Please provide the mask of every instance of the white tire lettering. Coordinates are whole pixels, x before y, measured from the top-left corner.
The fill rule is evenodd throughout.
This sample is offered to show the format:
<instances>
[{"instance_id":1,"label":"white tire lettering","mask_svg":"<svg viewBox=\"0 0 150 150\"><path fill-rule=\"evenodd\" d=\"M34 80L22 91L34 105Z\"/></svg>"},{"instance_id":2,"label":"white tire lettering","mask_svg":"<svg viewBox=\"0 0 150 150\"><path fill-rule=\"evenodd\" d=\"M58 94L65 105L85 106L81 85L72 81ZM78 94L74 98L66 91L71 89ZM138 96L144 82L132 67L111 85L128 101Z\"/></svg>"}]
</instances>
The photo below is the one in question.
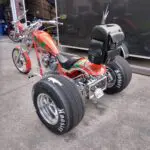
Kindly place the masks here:
<instances>
[{"instance_id":1,"label":"white tire lettering","mask_svg":"<svg viewBox=\"0 0 150 150\"><path fill-rule=\"evenodd\" d=\"M65 128L66 123L65 118L65 113L64 109L58 109L58 111L60 118L60 124L58 128L58 131L63 132L63 131Z\"/></svg>"},{"instance_id":2,"label":"white tire lettering","mask_svg":"<svg viewBox=\"0 0 150 150\"><path fill-rule=\"evenodd\" d=\"M119 70L115 70L115 71L117 78L117 82L116 86L117 88L121 88L123 79L122 78L121 72Z\"/></svg>"}]
</instances>

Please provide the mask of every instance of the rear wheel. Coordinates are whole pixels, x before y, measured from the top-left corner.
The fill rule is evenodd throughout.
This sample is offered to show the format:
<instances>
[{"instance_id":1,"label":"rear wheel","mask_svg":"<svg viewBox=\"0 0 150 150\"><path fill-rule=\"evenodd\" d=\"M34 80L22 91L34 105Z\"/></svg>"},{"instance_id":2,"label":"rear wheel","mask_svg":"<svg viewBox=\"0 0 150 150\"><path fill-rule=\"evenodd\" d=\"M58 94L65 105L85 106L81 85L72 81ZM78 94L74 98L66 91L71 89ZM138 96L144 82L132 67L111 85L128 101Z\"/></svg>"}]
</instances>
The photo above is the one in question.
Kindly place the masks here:
<instances>
[{"instance_id":1,"label":"rear wheel","mask_svg":"<svg viewBox=\"0 0 150 150\"><path fill-rule=\"evenodd\" d=\"M14 48L12 52L12 56L13 62L15 66L19 71L20 72L24 74L26 74L30 72L31 68L31 63L30 58L27 52L23 52L23 54L19 48Z\"/></svg>"},{"instance_id":2,"label":"rear wheel","mask_svg":"<svg viewBox=\"0 0 150 150\"><path fill-rule=\"evenodd\" d=\"M109 94L114 94L120 92L126 88L130 82L132 77L132 71L130 66L126 60L122 57L121 56L117 56L114 61L107 65L108 71L108 85L106 90L104 91Z\"/></svg>"},{"instance_id":3,"label":"rear wheel","mask_svg":"<svg viewBox=\"0 0 150 150\"><path fill-rule=\"evenodd\" d=\"M57 75L51 75L48 77L46 77L41 80L34 85L33 90L33 102L37 113L40 119L49 130L57 134L63 134L69 131L79 124L78 123L82 120L82 119L84 115L84 104L81 96L76 86L72 80L63 76Z\"/></svg>"}]
</instances>

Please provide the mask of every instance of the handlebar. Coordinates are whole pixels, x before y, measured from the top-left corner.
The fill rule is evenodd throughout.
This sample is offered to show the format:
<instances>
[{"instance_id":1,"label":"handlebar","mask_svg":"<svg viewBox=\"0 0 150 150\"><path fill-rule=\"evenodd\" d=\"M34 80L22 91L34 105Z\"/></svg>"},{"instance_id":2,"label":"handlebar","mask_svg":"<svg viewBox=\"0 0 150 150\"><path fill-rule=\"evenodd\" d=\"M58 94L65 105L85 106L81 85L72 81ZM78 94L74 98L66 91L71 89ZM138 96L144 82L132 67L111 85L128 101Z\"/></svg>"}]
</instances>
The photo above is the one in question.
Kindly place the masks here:
<instances>
[{"instance_id":1,"label":"handlebar","mask_svg":"<svg viewBox=\"0 0 150 150\"><path fill-rule=\"evenodd\" d=\"M41 23L45 23L53 25L62 25L64 24L54 20L48 20L50 21L40 21Z\"/></svg>"},{"instance_id":2,"label":"handlebar","mask_svg":"<svg viewBox=\"0 0 150 150\"><path fill-rule=\"evenodd\" d=\"M39 20L35 22L33 22L29 25L25 27L24 31L24 35L23 38L26 39L26 37L31 36L33 32L40 29L40 26L41 28L43 24L49 24L53 25L53 27L57 25L62 25L64 24L57 21L53 20L46 21L48 20Z\"/></svg>"},{"instance_id":3,"label":"handlebar","mask_svg":"<svg viewBox=\"0 0 150 150\"><path fill-rule=\"evenodd\" d=\"M44 20L40 20L38 21L37 21L33 23L32 22L29 26L30 29L39 29L42 25L42 24L46 23L44 24L49 24L57 26L55 25L62 25L64 24L54 20L50 20L48 21L46 20L42 21Z\"/></svg>"}]
</instances>

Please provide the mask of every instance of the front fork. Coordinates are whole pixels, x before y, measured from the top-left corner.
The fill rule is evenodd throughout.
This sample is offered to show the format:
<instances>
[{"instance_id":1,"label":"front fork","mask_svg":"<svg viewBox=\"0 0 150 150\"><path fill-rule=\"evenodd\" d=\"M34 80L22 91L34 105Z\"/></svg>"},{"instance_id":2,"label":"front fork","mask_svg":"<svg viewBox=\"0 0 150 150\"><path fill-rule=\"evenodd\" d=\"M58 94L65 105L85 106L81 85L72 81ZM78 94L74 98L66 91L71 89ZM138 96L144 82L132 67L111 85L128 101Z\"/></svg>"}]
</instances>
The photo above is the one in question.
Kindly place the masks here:
<instances>
[{"instance_id":1,"label":"front fork","mask_svg":"<svg viewBox=\"0 0 150 150\"><path fill-rule=\"evenodd\" d=\"M16 62L19 63L21 55L23 54L24 50L22 48L18 47L16 47L20 50L17 52L19 52Z\"/></svg>"},{"instance_id":2,"label":"front fork","mask_svg":"<svg viewBox=\"0 0 150 150\"><path fill-rule=\"evenodd\" d=\"M37 59L38 64L40 69L40 75L42 78L43 74L43 71L42 66L40 60L40 55L39 55L36 43L34 41L33 45L34 43L34 48L36 53Z\"/></svg>"}]
</instances>

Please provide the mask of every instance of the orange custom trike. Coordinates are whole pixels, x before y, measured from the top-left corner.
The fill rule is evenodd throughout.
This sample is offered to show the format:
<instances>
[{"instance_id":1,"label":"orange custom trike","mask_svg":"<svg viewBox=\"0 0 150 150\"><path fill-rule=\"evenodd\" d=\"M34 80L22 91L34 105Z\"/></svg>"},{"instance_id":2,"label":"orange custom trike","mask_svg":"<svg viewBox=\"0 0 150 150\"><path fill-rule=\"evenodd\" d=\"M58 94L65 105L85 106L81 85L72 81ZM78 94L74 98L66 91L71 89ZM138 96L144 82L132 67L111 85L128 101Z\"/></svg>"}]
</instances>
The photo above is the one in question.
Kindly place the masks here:
<instances>
[{"instance_id":1,"label":"orange custom trike","mask_svg":"<svg viewBox=\"0 0 150 150\"><path fill-rule=\"evenodd\" d=\"M30 25L29 29L32 34L32 38L33 44L36 54L40 71L39 75L42 79L36 83L33 87L32 93L33 101L36 111L41 121L53 132L57 134L62 134L67 132L76 126L82 119L84 115L84 99L89 99L98 101L105 93L112 94L120 92L125 89L128 85L130 81L132 76L132 72L130 67L127 61L119 55L120 51L120 47L124 39L124 34L122 30L118 25L114 24L110 24L98 25L93 28L91 35L91 40L88 53L88 58L80 57L69 56L65 56L60 52L58 47L56 43L49 34L44 31L38 30L42 25L44 23L55 25L60 24L54 20L49 21L38 21ZM29 73L31 68L31 63L30 58L27 52L21 47L16 47L13 51L12 55L14 63L18 70L23 73ZM50 70L45 73L43 71L43 67L47 68ZM40 58L42 52L42 62ZM34 76L35 74L31 75Z\"/></svg>"}]
</instances>

